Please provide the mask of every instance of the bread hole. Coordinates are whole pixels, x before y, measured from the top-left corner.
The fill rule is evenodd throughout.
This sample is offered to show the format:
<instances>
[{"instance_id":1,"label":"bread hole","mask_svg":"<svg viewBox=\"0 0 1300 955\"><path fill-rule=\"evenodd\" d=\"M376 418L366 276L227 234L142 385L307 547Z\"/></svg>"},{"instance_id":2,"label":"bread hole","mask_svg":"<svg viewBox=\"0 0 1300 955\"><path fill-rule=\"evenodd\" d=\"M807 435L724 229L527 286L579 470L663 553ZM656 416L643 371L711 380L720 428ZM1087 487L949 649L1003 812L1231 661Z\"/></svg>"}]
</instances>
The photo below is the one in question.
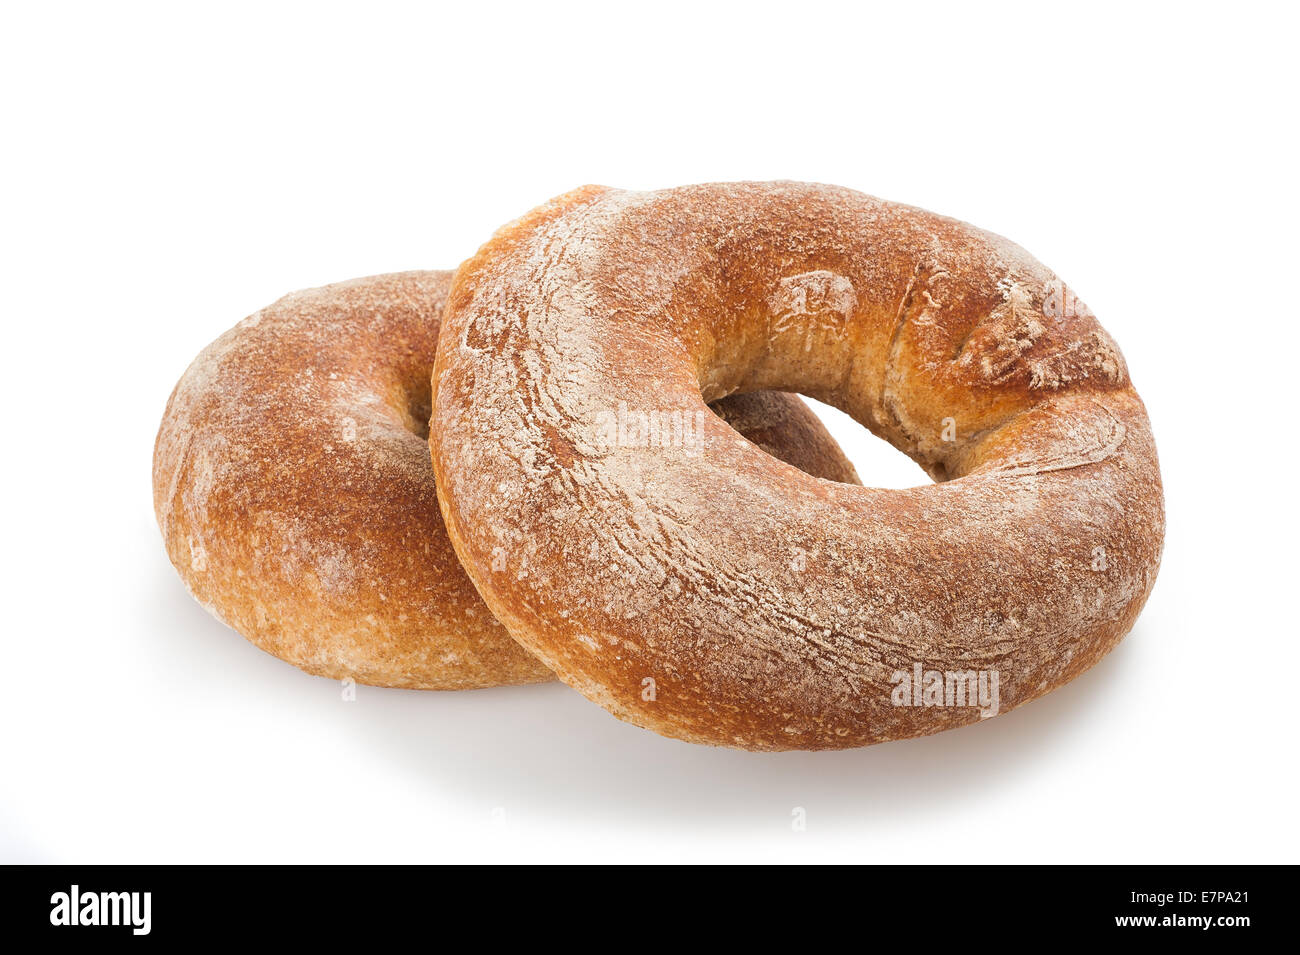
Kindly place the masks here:
<instances>
[{"instance_id":1,"label":"bread hole","mask_svg":"<svg viewBox=\"0 0 1300 955\"><path fill-rule=\"evenodd\" d=\"M886 441L878 437L845 413L825 403L803 396L803 400L814 411L854 466L864 486L882 489L906 489L931 484L930 479L915 461Z\"/></svg>"},{"instance_id":2,"label":"bread hole","mask_svg":"<svg viewBox=\"0 0 1300 955\"><path fill-rule=\"evenodd\" d=\"M405 427L426 442L429 437L429 424L432 410L431 375L425 374L403 384L401 399L398 403Z\"/></svg>"}]
</instances>

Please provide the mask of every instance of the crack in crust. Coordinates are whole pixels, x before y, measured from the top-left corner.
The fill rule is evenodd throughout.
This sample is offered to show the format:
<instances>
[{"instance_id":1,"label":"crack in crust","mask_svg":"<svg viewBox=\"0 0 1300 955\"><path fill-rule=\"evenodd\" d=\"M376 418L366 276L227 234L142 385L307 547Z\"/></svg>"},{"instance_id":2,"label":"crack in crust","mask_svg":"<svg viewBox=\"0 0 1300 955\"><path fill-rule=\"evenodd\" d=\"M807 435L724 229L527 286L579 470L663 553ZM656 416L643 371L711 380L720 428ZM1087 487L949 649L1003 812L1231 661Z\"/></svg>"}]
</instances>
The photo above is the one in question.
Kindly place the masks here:
<instances>
[{"instance_id":1,"label":"crack in crust","mask_svg":"<svg viewBox=\"0 0 1300 955\"><path fill-rule=\"evenodd\" d=\"M940 268L935 260L931 259L918 263L911 276L899 304L896 321L890 340L879 400L880 407L884 409L889 421L899 434L901 441L897 442L901 448L910 448L914 454L923 442L909 434L904 419L903 404L894 387L904 378L899 359L902 348L903 333L906 326L928 310L941 307L931 293L930 282L947 277L947 271Z\"/></svg>"}]
</instances>

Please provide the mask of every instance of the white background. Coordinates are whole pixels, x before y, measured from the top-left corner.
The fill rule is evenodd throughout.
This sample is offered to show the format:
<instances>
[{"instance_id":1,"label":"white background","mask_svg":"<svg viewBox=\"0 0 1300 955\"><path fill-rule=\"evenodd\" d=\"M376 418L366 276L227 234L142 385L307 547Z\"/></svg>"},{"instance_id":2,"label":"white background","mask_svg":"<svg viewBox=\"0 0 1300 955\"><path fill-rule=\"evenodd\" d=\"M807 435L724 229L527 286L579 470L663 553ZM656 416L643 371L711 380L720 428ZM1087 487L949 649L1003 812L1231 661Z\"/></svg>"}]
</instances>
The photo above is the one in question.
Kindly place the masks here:
<instances>
[{"instance_id":1,"label":"white background","mask_svg":"<svg viewBox=\"0 0 1300 955\"><path fill-rule=\"evenodd\" d=\"M1295 623L1297 266L1296 19L1284 7L1084 4L1073 14L1047 7L799 3L405 7L220 3L203 14L166 5L6 6L0 31L4 387L3 682L0 686L0 861L720 860L1296 862L1297 627ZM645 188L713 180L777 178L833 182L956 216L1013 238L1067 278L1121 344L1155 426L1167 492L1168 532L1160 581L1132 635L1094 670L1044 699L982 724L934 737L847 752L760 755L689 746L620 723L561 685L442 694L360 688L357 700L256 650L193 604L166 559L151 509L150 458L157 423L173 383L200 348L237 320L291 290L382 271L455 266L505 221L581 182ZM848 420L827 413L866 481L891 487L920 483L919 469ZM792 831L794 807L806 810L807 831Z\"/></svg>"}]
</instances>

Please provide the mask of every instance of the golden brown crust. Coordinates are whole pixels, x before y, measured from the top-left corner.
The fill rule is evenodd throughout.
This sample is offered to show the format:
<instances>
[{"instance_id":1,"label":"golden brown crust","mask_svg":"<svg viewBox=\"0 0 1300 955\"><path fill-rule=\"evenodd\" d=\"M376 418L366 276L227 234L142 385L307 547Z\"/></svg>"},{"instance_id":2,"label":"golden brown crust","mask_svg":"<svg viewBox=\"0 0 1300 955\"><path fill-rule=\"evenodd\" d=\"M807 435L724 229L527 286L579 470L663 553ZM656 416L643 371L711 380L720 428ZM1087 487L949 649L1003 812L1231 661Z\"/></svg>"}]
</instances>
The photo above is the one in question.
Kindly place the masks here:
<instances>
[{"instance_id":1,"label":"golden brown crust","mask_svg":"<svg viewBox=\"0 0 1300 955\"><path fill-rule=\"evenodd\" d=\"M503 229L456 273L438 351L431 443L447 529L465 568L493 612L564 680L620 717L679 739L756 749L841 748L930 733L980 719L982 711L949 694L899 696L910 674L981 674L997 681L995 709L1007 710L1060 685L1093 664L1128 631L1154 583L1163 539L1163 499L1150 425L1115 343L1053 274L1013 243L954 220L831 186L739 182L637 194L591 186L560 197ZM706 419L692 447L609 439L610 408L689 418L709 399L756 389L802 391L841 409L910 455L942 483L901 491L826 484L754 452Z\"/></svg>"},{"instance_id":2,"label":"golden brown crust","mask_svg":"<svg viewBox=\"0 0 1300 955\"><path fill-rule=\"evenodd\" d=\"M459 567L443 528L426 444L430 372L451 273L429 271L376 276L291 294L241 322L204 350L180 380L167 406L156 443L153 474L155 511L173 564L198 601L253 643L311 673L385 686L450 689L551 680L551 671L517 645L491 615ZM853 472L808 408L790 396L762 396L724 403L723 412L794 463L838 480Z\"/></svg>"}]
</instances>

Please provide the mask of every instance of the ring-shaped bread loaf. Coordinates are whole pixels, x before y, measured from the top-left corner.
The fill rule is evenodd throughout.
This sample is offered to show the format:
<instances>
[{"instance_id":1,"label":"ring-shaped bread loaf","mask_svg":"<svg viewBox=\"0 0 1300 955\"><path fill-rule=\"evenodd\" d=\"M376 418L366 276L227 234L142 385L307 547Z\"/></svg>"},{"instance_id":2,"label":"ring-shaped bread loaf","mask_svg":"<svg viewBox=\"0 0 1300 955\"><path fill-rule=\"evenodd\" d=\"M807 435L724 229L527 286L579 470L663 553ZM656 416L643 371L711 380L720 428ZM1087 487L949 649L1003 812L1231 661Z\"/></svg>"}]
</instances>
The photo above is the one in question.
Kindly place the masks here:
<instances>
[{"instance_id":1,"label":"ring-shaped bread loaf","mask_svg":"<svg viewBox=\"0 0 1300 955\"><path fill-rule=\"evenodd\" d=\"M1118 348L1088 310L1052 272L1010 241L952 219L833 186L740 182L639 193L590 186L560 197L501 229L455 276L438 351L431 442L441 505L456 552L493 614L565 681L621 718L680 739L754 749L843 748L940 731L1009 709L1059 686L1094 664L1130 629L1155 580L1165 524L1152 430ZM939 482L900 491L821 481L765 456L701 412L708 401L758 388L801 392L838 407L920 463ZM691 442L629 440L609 422L630 416L699 421Z\"/></svg>"}]
</instances>

